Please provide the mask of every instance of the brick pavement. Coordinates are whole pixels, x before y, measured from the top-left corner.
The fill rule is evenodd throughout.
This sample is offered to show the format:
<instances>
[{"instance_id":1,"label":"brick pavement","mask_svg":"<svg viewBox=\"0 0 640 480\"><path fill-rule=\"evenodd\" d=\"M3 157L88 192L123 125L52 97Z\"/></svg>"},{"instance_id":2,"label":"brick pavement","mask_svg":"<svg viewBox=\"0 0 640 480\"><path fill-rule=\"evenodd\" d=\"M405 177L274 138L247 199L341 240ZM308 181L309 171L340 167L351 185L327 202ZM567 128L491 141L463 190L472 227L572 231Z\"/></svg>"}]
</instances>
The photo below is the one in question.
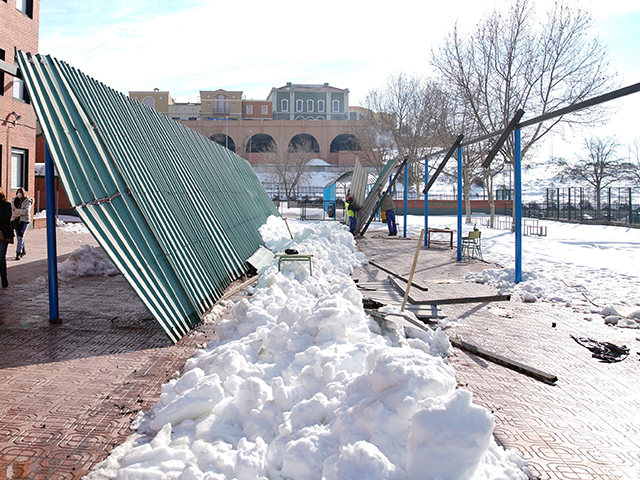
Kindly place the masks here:
<instances>
[{"instance_id":1,"label":"brick pavement","mask_svg":"<svg viewBox=\"0 0 640 480\"><path fill-rule=\"evenodd\" d=\"M514 297L508 302L444 305L440 307L446 322L458 320L445 330L448 334L559 377L555 385L549 385L456 348L448 362L455 368L458 384L474 393L475 402L490 409L496 417L495 439L504 446L518 450L529 463L535 478L585 480L640 479L640 417L637 413L640 402L640 331L606 326L599 315L588 315L592 320L588 321L580 308L543 302L525 303ZM461 280L469 272L492 267L483 262L457 262L447 245L422 249L413 282L426 284L431 290L424 296L434 298L450 298L459 296L461 284L432 282ZM371 260L408 277L417 241L391 238L373 231L358 242L359 247ZM628 346L632 351L626 360L614 364L603 363L591 357L591 352L574 341L571 334ZM386 275L370 265L356 271L361 281L372 281ZM462 284L471 296L483 294L478 285ZM490 260L490 252L483 252L486 260Z\"/></svg>"},{"instance_id":2,"label":"brick pavement","mask_svg":"<svg viewBox=\"0 0 640 480\"><path fill-rule=\"evenodd\" d=\"M61 325L48 324L45 230L27 232L27 256L19 261L9 260L10 289L0 292L0 384L0 479L75 479L85 474L131 433L128 427L139 410L147 411L159 398L161 384L182 367L198 345L216 335L210 325L193 332L176 345L172 345L121 276L60 280ZM507 303L447 305L440 307L447 320L460 320L445 331L500 354L559 376L553 387L455 348L449 360L455 368L459 384L472 391L476 402L492 410L496 419L495 437L504 446L517 449L528 461L537 479L640 479L640 428L636 413L640 396L638 350L640 332L603 326L599 321L586 322L579 310L545 303L525 304L515 299ZM458 296L462 291L476 295L495 293L490 287L460 283L466 273L487 268L488 264L457 262L449 248L434 246L422 251L414 281L430 285L426 297ZM408 274L415 251L415 240L387 237L373 229L357 244L370 258L402 274ZM603 364L591 358L591 353L568 337L572 333L627 345L633 349L629 359L615 364ZM58 233L59 262L83 243L96 244L90 234ZM380 281L387 274L367 265L353 274L361 281Z\"/></svg>"}]
</instances>

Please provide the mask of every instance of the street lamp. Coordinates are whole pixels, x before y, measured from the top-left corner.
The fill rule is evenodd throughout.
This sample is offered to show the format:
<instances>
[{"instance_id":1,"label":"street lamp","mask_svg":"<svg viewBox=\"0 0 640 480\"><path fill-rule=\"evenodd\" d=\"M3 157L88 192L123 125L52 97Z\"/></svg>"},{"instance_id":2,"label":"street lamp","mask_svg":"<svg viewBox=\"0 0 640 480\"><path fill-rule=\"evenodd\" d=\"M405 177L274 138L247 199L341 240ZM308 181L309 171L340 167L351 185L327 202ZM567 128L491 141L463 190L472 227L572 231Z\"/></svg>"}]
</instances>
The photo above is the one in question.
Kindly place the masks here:
<instances>
[{"instance_id":1,"label":"street lamp","mask_svg":"<svg viewBox=\"0 0 640 480\"><path fill-rule=\"evenodd\" d=\"M251 144L252 140L252 131L250 130L249 148L249 161L251 165L251 156L252 148Z\"/></svg>"}]
</instances>

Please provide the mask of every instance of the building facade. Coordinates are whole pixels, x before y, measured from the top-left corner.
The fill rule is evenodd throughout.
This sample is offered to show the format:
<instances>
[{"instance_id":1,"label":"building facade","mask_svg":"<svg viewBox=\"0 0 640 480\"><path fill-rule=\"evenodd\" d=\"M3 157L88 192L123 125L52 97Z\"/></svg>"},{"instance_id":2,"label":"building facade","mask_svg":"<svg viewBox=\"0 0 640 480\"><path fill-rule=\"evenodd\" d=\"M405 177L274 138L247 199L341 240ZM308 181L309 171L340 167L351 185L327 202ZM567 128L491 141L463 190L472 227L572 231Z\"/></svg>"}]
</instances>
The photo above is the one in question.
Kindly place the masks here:
<instances>
[{"instance_id":1,"label":"building facade","mask_svg":"<svg viewBox=\"0 0 640 480\"><path fill-rule=\"evenodd\" d=\"M332 87L327 83L322 85L294 84L290 82L284 86L272 89L266 100L246 100L242 91L228 91L220 89L211 91L200 91L200 103L177 103L170 101L166 105L157 98L171 99L169 92L129 92L131 97L185 125L242 156L254 164L269 163L270 154L279 149L307 149L317 157L333 165L353 165L357 156L357 143L351 131L348 90Z\"/></svg>"},{"instance_id":2,"label":"building facade","mask_svg":"<svg viewBox=\"0 0 640 480\"><path fill-rule=\"evenodd\" d=\"M12 74L16 72L15 50L34 53L38 53L39 13L39 0L0 0L0 181L0 185L11 200L17 189L22 187L31 197L35 188L34 182L36 149L36 117L32 107L23 81Z\"/></svg>"}]
</instances>

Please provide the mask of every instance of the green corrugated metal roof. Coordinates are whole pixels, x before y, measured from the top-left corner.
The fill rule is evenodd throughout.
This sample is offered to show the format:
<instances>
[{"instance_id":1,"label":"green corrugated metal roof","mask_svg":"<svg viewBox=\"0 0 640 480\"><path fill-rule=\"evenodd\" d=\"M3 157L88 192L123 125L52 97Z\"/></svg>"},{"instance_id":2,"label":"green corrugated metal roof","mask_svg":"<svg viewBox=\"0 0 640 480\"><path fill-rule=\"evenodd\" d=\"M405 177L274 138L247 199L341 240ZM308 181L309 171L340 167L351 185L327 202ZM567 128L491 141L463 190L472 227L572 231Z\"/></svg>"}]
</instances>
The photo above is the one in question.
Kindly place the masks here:
<instances>
[{"instance_id":1,"label":"green corrugated metal roof","mask_svg":"<svg viewBox=\"0 0 640 480\"><path fill-rule=\"evenodd\" d=\"M178 341L221 296L227 286L246 271L246 260L258 249L262 242L258 229L268 217L278 213L248 162L227 149L51 57L19 52L18 61L46 140L67 195L81 218L172 340Z\"/></svg>"}]
</instances>

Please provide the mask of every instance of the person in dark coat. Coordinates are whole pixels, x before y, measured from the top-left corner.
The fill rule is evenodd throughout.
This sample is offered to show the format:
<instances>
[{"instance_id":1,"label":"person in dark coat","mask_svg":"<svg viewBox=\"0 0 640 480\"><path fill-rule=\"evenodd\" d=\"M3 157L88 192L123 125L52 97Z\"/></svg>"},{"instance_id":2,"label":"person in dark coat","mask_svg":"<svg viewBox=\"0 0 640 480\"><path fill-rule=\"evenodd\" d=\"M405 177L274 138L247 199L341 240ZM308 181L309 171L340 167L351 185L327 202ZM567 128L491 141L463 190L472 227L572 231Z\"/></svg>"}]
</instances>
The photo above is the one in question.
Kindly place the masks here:
<instances>
[{"instance_id":1,"label":"person in dark coat","mask_svg":"<svg viewBox=\"0 0 640 480\"><path fill-rule=\"evenodd\" d=\"M8 286L6 259L6 255L9 243L13 243L14 233L11 225L12 211L11 203L7 201L6 197L2 189L0 187L0 231L2 235L0 237L0 276L2 288L8 288Z\"/></svg>"},{"instance_id":2,"label":"person in dark coat","mask_svg":"<svg viewBox=\"0 0 640 480\"><path fill-rule=\"evenodd\" d=\"M395 193L395 189L393 187L381 203L381 208L385 213L387 225L388 226L389 236L397 236L397 226L395 220L395 205L393 201L393 197Z\"/></svg>"},{"instance_id":3,"label":"person in dark coat","mask_svg":"<svg viewBox=\"0 0 640 480\"><path fill-rule=\"evenodd\" d=\"M24 245L24 236L29 225L32 220L31 209L32 205L32 201L26 194L22 188L18 188L16 194L13 204L13 216L12 220L14 229L17 236L16 255L16 260L19 260L27 253Z\"/></svg>"}]
</instances>

